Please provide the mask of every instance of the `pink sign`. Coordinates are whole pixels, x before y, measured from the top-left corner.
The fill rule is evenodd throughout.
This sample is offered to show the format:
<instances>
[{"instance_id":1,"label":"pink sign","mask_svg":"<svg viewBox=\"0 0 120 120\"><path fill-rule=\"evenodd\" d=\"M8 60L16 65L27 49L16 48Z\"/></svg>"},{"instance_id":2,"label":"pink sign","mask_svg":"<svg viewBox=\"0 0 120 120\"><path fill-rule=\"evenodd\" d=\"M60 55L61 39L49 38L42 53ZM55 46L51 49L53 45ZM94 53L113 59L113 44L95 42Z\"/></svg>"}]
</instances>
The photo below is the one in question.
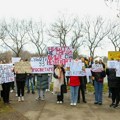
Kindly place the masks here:
<instances>
[{"instance_id":1,"label":"pink sign","mask_svg":"<svg viewBox=\"0 0 120 120\"><path fill-rule=\"evenodd\" d=\"M50 65L65 64L68 62L70 62L73 58L73 51L72 47L48 47L48 64Z\"/></svg>"}]
</instances>

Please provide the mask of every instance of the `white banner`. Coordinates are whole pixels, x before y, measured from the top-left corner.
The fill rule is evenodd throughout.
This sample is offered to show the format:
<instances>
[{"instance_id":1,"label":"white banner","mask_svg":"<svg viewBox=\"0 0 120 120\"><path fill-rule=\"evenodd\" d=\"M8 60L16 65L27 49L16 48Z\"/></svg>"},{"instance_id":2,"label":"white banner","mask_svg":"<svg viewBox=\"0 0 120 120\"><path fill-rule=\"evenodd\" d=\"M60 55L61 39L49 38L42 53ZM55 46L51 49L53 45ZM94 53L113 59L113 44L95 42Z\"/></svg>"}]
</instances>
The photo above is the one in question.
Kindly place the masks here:
<instances>
[{"instance_id":1,"label":"white banner","mask_svg":"<svg viewBox=\"0 0 120 120\"><path fill-rule=\"evenodd\" d=\"M85 69L86 73L86 76L92 76L91 69L92 68L87 68Z\"/></svg>"},{"instance_id":2,"label":"white banner","mask_svg":"<svg viewBox=\"0 0 120 120\"><path fill-rule=\"evenodd\" d=\"M118 61L108 61L107 63L107 67L110 68L116 68L116 62Z\"/></svg>"},{"instance_id":3,"label":"white banner","mask_svg":"<svg viewBox=\"0 0 120 120\"><path fill-rule=\"evenodd\" d=\"M19 57L12 57L12 64L14 64L20 61L21 58Z\"/></svg>"},{"instance_id":4,"label":"white banner","mask_svg":"<svg viewBox=\"0 0 120 120\"><path fill-rule=\"evenodd\" d=\"M11 82L14 81L14 76L13 69L13 65L11 64L0 64L0 84L5 83Z\"/></svg>"},{"instance_id":5,"label":"white banner","mask_svg":"<svg viewBox=\"0 0 120 120\"><path fill-rule=\"evenodd\" d=\"M49 65L46 63L48 63L47 61L47 57L33 57L33 59L32 57L30 61L32 69L32 73L53 73L53 65Z\"/></svg>"},{"instance_id":6,"label":"white banner","mask_svg":"<svg viewBox=\"0 0 120 120\"><path fill-rule=\"evenodd\" d=\"M116 62L116 77L120 77L120 62Z\"/></svg>"},{"instance_id":7,"label":"white banner","mask_svg":"<svg viewBox=\"0 0 120 120\"><path fill-rule=\"evenodd\" d=\"M99 72L103 71L103 65L101 64L92 64L92 66L91 70L94 72Z\"/></svg>"},{"instance_id":8,"label":"white banner","mask_svg":"<svg viewBox=\"0 0 120 120\"><path fill-rule=\"evenodd\" d=\"M86 74L86 72L81 69L84 67L84 63L83 63L79 60L72 60L72 61L66 64L66 76L85 76Z\"/></svg>"}]
</instances>

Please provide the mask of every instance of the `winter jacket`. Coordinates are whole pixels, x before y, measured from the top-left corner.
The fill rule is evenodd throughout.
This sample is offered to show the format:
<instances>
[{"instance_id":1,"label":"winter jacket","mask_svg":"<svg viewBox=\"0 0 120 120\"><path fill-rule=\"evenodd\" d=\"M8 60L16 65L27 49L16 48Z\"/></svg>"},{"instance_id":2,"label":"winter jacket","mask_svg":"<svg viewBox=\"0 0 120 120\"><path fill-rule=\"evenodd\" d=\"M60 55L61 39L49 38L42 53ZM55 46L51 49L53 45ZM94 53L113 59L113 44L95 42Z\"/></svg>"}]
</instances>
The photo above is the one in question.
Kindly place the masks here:
<instances>
[{"instance_id":1,"label":"winter jacket","mask_svg":"<svg viewBox=\"0 0 120 120\"><path fill-rule=\"evenodd\" d=\"M69 85L72 86L80 86L80 81L79 76L70 76L70 81Z\"/></svg>"},{"instance_id":2,"label":"winter jacket","mask_svg":"<svg viewBox=\"0 0 120 120\"><path fill-rule=\"evenodd\" d=\"M115 87L120 87L120 77L116 77L116 70L114 69L108 69L107 67L106 72L108 79L108 86L110 87L114 87L117 88Z\"/></svg>"},{"instance_id":3,"label":"winter jacket","mask_svg":"<svg viewBox=\"0 0 120 120\"><path fill-rule=\"evenodd\" d=\"M37 89L44 89L42 90L48 89L48 76L49 78L48 74L38 74L37 77Z\"/></svg>"}]
</instances>

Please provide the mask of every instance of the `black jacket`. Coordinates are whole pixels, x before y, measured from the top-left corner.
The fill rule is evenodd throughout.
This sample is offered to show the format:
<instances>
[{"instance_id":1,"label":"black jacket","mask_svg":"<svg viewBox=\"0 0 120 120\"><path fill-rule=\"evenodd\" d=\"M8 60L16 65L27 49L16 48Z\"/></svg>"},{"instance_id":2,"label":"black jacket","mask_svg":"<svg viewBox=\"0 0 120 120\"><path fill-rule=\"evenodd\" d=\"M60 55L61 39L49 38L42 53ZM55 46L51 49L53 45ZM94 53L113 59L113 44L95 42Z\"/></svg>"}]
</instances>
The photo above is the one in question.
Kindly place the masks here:
<instances>
[{"instance_id":1,"label":"black jacket","mask_svg":"<svg viewBox=\"0 0 120 120\"><path fill-rule=\"evenodd\" d=\"M108 86L111 87L120 87L120 77L116 77L116 70L114 69L108 69L107 67L106 72L108 79Z\"/></svg>"}]
</instances>

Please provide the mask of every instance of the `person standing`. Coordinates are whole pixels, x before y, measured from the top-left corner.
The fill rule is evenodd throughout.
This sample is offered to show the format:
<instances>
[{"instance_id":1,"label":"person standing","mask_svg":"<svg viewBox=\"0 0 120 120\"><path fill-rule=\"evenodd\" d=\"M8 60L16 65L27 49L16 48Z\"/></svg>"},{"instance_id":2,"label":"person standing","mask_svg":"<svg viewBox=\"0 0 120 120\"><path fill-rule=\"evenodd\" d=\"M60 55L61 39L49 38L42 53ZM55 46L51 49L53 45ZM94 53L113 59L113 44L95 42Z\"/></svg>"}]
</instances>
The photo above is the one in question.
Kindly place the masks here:
<instances>
[{"instance_id":1,"label":"person standing","mask_svg":"<svg viewBox=\"0 0 120 120\"><path fill-rule=\"evenodd\" d=\"M16 78L17 90L18 98L18 102L23 101L24 101L24 91L25 85L26 75L28 74L24 73L20 73L16 72ZM22 62L23 62L23 60L19 60Z\"/></svg>"},{"instance_id":2,"label":"person standing","mask_svg":"<svg viewBox=\"0 0 120 120\"><path fill-rule=\"evenodd\" d=\"M61 64L56 66L55 67L53 76L55 79L54 80L53 89L54 93L57 93L57 103L63 103L64 101L64 95L62 89L62 85L64 84L65 74L64 70L62 65Z\"/></svg>"},{"instance_id":3,"label":"person standing","mask_svg":"<svg viewBox=\"0 0 120 120\"><path fill-rule=\"evenodd\" d=\"M95 89L95 101L94 104L99 104L99 105L102 105L102 103L103 101L102 101L103 96L102 96L103 93L102 93L103 92L103 81L105 76L101 74L103 73L103 71L105 72L103 68L101 68L101 70L99 72L94 72L92 71L92 79L94 80L94 89ZM95 63L96 65L100 65L99 61L96 60ZM101 65L102 65L102 64ZM103 66L102 66L103 67Z\"/></svg>"},{"instance_id":4,"label":"person standing","mask_svg":"<svg viewBox=\"0 0 120 120\"><path fill-rule=\"evenodd\" d=\"M80 80L78 76L70 76L70 82L69 83L70 87L71 101L70 105L75 105L76 106L78 98L78 91L80 84Z\"/></svg>"},{"instance_id":5,"label":"person standing","mask_svg":"<svg viewBox=\"0 0 120 120\"><path fill-rule=\"evenodd\" d=\"M43 73L45 74L38 74L37 77L37 83L38 97L37 96L36 100L41 100L39 99L44 100L45 100L45 92L47 88L48 90L48 77L49 77L47 73Z\"/></svg>"},{"instance_id":6,"label":"person standing","mask_svg":"<svg viewBox=\"0 0 120 120\"><path fill-rule=\"evenodd\" d=\"M34 75L32 74L27 74L26 81L27 89L27 93L30 93L30 87L32 88L32 94L36 93L34 91L34 80L33 82ZM30 86L30 85L31 85L32 86Z\"/></svg>"},{"instance_id":7,"label":"person standing","mask_svg":"<svg viewBox=\"0 0 120 120\"><path fill-rule=\"evenodd\" d=\"M120 88L119 90L120 86L120 83L117 77L116 76L116 70L113 68L107 68L106 71L106 73L108 77L108 87L109 87L112 94L111 93L112 97L111 95L112 103L111 102L110 107L114 107L114 108L118 107L120 95L119 96L120 92Z\"/></svg>"}]
</instances>

